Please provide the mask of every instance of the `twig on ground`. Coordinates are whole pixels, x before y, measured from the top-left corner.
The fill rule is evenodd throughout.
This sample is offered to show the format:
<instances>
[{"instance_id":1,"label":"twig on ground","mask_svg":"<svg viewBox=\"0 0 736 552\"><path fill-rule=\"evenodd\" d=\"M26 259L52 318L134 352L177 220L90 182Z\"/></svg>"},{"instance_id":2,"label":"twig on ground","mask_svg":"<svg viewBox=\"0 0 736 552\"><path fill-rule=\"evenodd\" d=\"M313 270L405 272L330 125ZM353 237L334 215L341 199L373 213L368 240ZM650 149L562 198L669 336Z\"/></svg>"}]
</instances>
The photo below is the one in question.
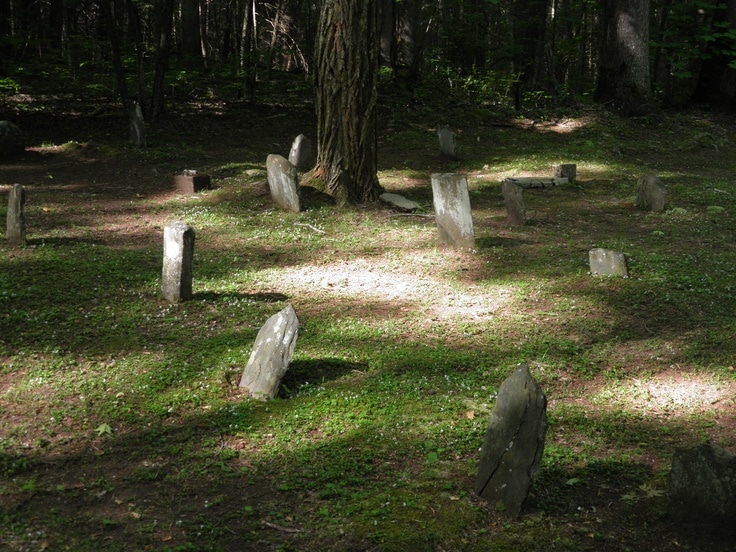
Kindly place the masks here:
<instances>
[{"instance_id":1,"label":"twig on ground","mask_svg":"<svg viewBox=\"0 0 736 552\"><path fill-rule=\"evenodd\" d=\"M271 523L262 519L262 524L272 529L288 533L292 533L292 534L301 532L301 529L286 527Z\"/></svg>"},{"instance_id":2,"label":"twig on ground","mask_svg":"<svg viewBox=\"0 0 736 552\"><path fill-rule=\"evenodd\" d=\"M295 225L300 226L304 226L309 228L316 232L321 234L325 234L326 232L311 225L306 223L295 223Z\"/></svg>"}]
</instances>

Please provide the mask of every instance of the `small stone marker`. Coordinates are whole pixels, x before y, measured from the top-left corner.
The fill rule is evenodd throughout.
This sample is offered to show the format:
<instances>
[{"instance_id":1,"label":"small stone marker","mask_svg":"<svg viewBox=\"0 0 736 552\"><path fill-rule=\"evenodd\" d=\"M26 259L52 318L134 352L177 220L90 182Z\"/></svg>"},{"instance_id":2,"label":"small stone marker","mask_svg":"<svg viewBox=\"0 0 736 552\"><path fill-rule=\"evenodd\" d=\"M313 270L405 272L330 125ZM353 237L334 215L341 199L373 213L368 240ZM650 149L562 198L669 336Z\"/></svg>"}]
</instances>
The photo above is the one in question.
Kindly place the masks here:
<instances>
[{"instance_id":1,"label":"small stone marker","mask_svg":"<svg viewBox=\"0 0 736 552\"><path fill-rule=\"evenodd\" d=\"M555 167L554 176L558 178L567 178L568 182L575 182L576 178L576 164L562 164Z\"/></svg>"},{"instance_id":2,"label":"small stone marker","mask_svg":"<svg viewBox=\"0 0 736 552\"><path fill-rule=\"evenodd\" d=\"M723 448L707 444L688 449L679 449L674 452L669 481L670 485L669 513L678 522L691 522L710 526L715 531L730 531L736 533L736 456Z\"/></svg>"},{"instance_id":3,"label":"small stone marker","mask_svg":"<svg viewBox=\"0 0 736 552\"><path fill-rule=\"evenodd\" d=\"M0 158L7 157L23 152L24 148L21 129L14 123L4 120L0 122Z\"/></svg>"},{"instance_id":4,"label":"small stone marker","mask_svg":"<svg viewBox=\"0 0 736 552\"><path fill-rule=\"evenodd\" d=\"M6 232L6 238L10 246L24 246L26 243L26 223L24 211L24 207L26 198L24 187L20 184L14 184L12 189L9 194L7 211Z\"/></svg>"},{"instance_id":5,"label":"small stone marker","mask_svg":"<svg viewBox=\"0 0 736 552\"><path fill-rule=\"evenodd\" d=\"M307 168L312 149L310 140L304 135L300 134L293 141L288 160L299 170L304 170Z\"/></svg>"},{"instance_id":6,"label":"small stone marker","mask_svg":"<svg viewBox=\"0 0 736 552\"><path fill-rule=\"evenodd\" d=\"M255 342L251 355L242 375L239 385L240 389L246 389L252 397L261 400L266 400L276 397L281 380L287 371L293 355L298 335L299 321L292 305L288 305L285 309L270 317L258 333Z\"/></svg>"},{"instance_id":7,"label":"small stone marker","mask_svg":"<svg viewBox=\"0 0 736 552\"><path fill-rule=\"evenodd\" d=\"M439 234L439 243L469 249L473 249L475 245L473 224L468 189L467 179L465 175L449 173L441 174L431 174L434 207Z\"/></svg>"},{"instance_id":8,"label":"small stone marker","mask_svg":"<svg viewBox=\"0 0 736 552\"><path fill-rule=\"evenodd\" d=\"M526 214L523 196L523 188L519 186L511 180L504 180L502 183L502 191L507 212L507 223L513 226L523 226L526 222Z\"/></svg>"},{"instance_id":9,"label":"small stone marker","mask_svg":"<svg viewBox=\"0 0 736 552\"><path fill-rule=\"evenodd\" d=\"M651 174L640 177L637 182L637 199L636 201L637 207L654 211L663 211L665 207L667 196L667 191L665 185L656 175Z\"/></svg>"},{"instance_id":10,"label":"small stone marker","mask_svg":"<svg viewBox=\"0 0 736 552\"><path fill-rule=\"evenodd\" d=\"M438 134L440 146L440 150L443 157L454 160L457 159L456 152L456 142L454 133L450 128L448 124L438 130Z\"/></svg>"},{"instance_id":11,"label":"small stone marker","mask_svg":"<svg viewBox=\"0 0 736 552\"><path fill-rule=\"evenodd\" d=\"M295 212L299 212L300 208L299 189L297 171L296 167L286 159L279 155L272 154L267 157L267 170L269 187L272 199L284 210Z\"/></svg>"},{"instance_id":12,"label":"small stone marker","mask_svg":"<svg viewBox=\"0 0 736 552\"><path fill-rule=\"evenodd\" d=\"M169 223L164 228L164 254L162 274L162 291L164 299L171 303L175 303L181 300L191 299L193 283L193 261L195 234L193 228L182 221L177 220Z\"/></svg>"},{"instance_id":13,"label":"small stone marker","mask_svg":"<svg viewBox=\"0 0 736 552\"><path fill-rule=\"evenodd\" d=\"M528 495L533 479L538 471L544 448L547 428L546 397L541 387L531 374L528 366L522 364L503 382L498 392L496 404L485 436L475 489L477 494L494 505L510 519L517 518Z\"/></svg>"},{"instance_id":14,"label":"small stone marker","mask_svg":"<svg viewBox=\"0 0 736 552\"><path fill-rule=\"evenodd\" d=\"M413 201L409 200L398 194L388 193L384 193L379 196L380 200L396 208L401 211L408 212L414 212L419 208L419 204Z\"/></svg>"},{"instance_id":15,"label":"small stone marker","mask_svg":"<svg viewBox=\"0 0 736 552\"><path fill-rule=\"evenodd\" d=\"M591 274L596 275L617 276L628 277L628 271L626 258L625 254L618 252L601 248L595 248L589 251L589 262Z\"/></svg>"},{"instance_id":16,"label":"small stone marker","mask_svg":"<svg viewBox=\"0 0 736 552\"><path fill-rule=\"evenodd\" d=\"M133 102L128 106L129 112L128 114L130 126L130 141L138 147L146 147L146 133L145 124L142 112L141 107L138 103Z\"/></svg>"},{"instance_id":17,"label":"small stone marker","mask_svg":"<svg viewBox=\"0 0 736 552\"><path fill-rule=\"evenodd\" d=\"M174 184L177 190L182 193L193 194L206 189L210 189L211 185L210 175L200 174L195 170L185 170L174 176Z\"/></svg>"}]
</instances>

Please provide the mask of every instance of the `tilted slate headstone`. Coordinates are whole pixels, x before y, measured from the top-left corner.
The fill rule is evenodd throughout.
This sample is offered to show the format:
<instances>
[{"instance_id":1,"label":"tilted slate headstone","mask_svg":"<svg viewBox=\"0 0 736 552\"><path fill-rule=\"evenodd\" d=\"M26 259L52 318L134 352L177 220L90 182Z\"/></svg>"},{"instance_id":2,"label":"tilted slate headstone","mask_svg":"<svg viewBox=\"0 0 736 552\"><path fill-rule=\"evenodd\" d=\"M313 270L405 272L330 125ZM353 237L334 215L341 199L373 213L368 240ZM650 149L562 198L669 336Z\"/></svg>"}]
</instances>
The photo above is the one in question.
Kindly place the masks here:
<instances>
[{"instance_id":1,"label":"tilted slate headstone","mask_svg":"<svg viewBox=\"0 0 736 552\"><path fill-rule=\"evenodd\" d=\"M709 526L713 529L736 532L736 455L718 446L706 444L687 449L679 449L674 452L670 475L669 512L673 519L679 522L691 522Z\"/></svg>"},{"instance_id":2,"label":"tilted slate headstone","mask_svg":"<svg viewBox=\"0 0 736 552\"><path fill-rule=\"evenodd\" d=\"M628 268L625 254L618 252L601 248L595 248L589 251L589 264L591 274L596 275L617 276L628 277Z\"/></svg>"},{"instance_id":3,"label":"tilted slate headstone","mask_svg":"<svg viewBox=\"0 0 736 552\"><path fill-rule=\"evenodd\" d=\"M13 155L18 154L24 151L24 147L22 133L18 125L9 121L0 121L0 158L5 157L9 157Z\"/></svg>"},{"instance_id":4,"label":"tilted slate headstone","mask_svg":"<svg viewBox=\"0 0 736 552\"><path fill-rule=\"evenodd\" d=\"M292 305L288 305L285 309L270 317L258 333L255 342L251 355L242 375L239 386L255 398L265 400L276 397L281 380L287 371L293 355L298 335L299 321Z\"/></svg>"},{"instance_id":5,"label":"tilted slate headstone","mask_svg":"<svg viewBox=\"0 0 736 552\"><path fill-rule=\"evenodd\" d=\"M543 453L547 428L546 397L541 387L531 374L528 366L522 364L502 384L498 392L496 404L484 440L475 489L477 494L491 503L511 519L517 518L528 495L534 478L537 474Z\"/></svg>"},{"instance_id":6,"label":"tilted slate headstone","mask_svg":"<svg viewBox=\"0 0 736 552\"><path fill-rule=\"evenodd\" d=\"M20 184L14 184L9 194L7 211L6 230L6 238L10 246L24 246L26 243L26 223L24 209L25 201L26 197L24 187Z\"/></svg>"},{"instance_id":7,"label":"tilted slate headstone","mask_svg":"<svg viewBox=\"0 0 736 552\"><path fill-rule=\"evenodd\" d=\"M569 182L575 182L576 178L576 164L562 164L555 167L554 176L560 178L567 178Z\"/></svg>"},{"instance_id":8,"label":"tilted slate headstone","mask_svg":"<svg viewBox=\"0 0 736 552\"><path fill-rule=\"evenodd\" d=\"M640 177L637 182L637 199L636 201L637 207L654 211L663 211L665 207L667 198L667 191L665 185L657 176L651 174Z\"/></svg>"},{"instance_id":9,"label":"tilted slate headstone","mask_svg":"<svg viewBox=\"0 0 736 552\"><path fill-rule=\"evenodd\" d=\"M519 186L514 182L509 180L502 181L502 191L507 214L507 223L513 226L523 226L526 222L526 216L525 205L523 197L523 188Z\"/></svg>"},{"instance_id":10,"label":"tilted slate headstone","mask_svg":"<svg viewBox=\"0 0 736 552\"><path fill-rule=\"evenodd\" d=\"M445 174L431 174L431 180L435 213L439 236L439 243L464 248L473 249L475 245L473 224L466 175L447 173Z\"/></svg>"},{"instance_id":11,"label":"tilted slate headstone","mask_svg":"<svg viewBox=\"0 0 736 552\"><path fill-rule=\"evenodd\" d=\"M408 212L414 212L419 208L419 204L404 197L398 194L388 193L384 193L379 196L380 200L396 208L401 211Z\"/></svg>"},{"instance_id":12,"label":"tilted slate headstone","mask_svg":"<svg viewBox=\"0 0 736 552\"><path fill-rule=\"evenodd\" d=\"M456 142L454 133L450 128L448 124L438 130L439 143L442 156L453 160L457 158L456 151Z\"/></svg>"},{"instance_id":13,"label":"tilted slate headstone","mask_svg":"<svg viewBox=\"0 0 736 552\"><path fill-rule=\"evenodd\" d=\"M288 160L299 170L306 170L311 154L311 142L305 135L300 134L293 141Z\"/></svg>"},{"instance_id":14,"label":"tilted slate headstone","mask_svg":"<svg viewBox=\"0 0 736 552\"><path fill-rule=\"evenodd\" d=\"M298 178L296 167L286 159L279 155L272 154L267 156L267 170L269 187L272 199L283 209L289 211L296 212L300 212L300 204Z\"/></svg>"},{"instance_id":15,"label":"tilted slate headstone","mask_svg":"<svg viewBox=\"0 0 736 552\"><path fill-rule=\"evenodd\" d=\"M175 303L181 300L186 300L192 298L193 278L193 262L195 233L192 227L183 222L178 220L167 224L164 228L164 250L162 276L162 292L164 299L171 303Z\"/></svg>"}]
</instances>

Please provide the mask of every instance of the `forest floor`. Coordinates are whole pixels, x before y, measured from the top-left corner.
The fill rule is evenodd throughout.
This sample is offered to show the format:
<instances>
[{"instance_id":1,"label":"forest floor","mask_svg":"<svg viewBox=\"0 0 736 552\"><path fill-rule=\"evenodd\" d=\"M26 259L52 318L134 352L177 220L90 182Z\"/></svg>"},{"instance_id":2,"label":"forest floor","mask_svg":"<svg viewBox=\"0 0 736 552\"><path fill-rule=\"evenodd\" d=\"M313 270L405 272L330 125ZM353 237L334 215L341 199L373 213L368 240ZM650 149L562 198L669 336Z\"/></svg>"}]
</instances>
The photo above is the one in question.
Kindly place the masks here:
<instances>
[{"instance_id":1,"label":"forest floor","mask_svg":"<svg viewBox=\"0 0 736 552\"><path fill-rule=\"evenodd\" d=\"M0 246L0 550L360 550L617 551L734 550L735 541L698 527L673 523L668 516L668 472L675 449L710 442L736 452L736 125L731 117L702 112L670 113L632 121L595 109L553 117L500 116L489 107L462 105L437 110L383 103L379 137L379 177L384 188L421 203L420 216L407 216L378 203L345 209L314 203L301 213L282 213L272 206L265 181L265 158L272 152L286 156L296 134L316 135L311 106L304 103L184 102L148 129L148 147L139 150L127 144L125 122L113 108L100 112L94 103L30 99L14 118L24 130L28 150L17 159L0 161L0 191L5 198L14 182L27 188L28 246L16 249ZM528 363L547 394L550 425L542 468L519 520L511 521L472 493L478 452L500 382L521 362ZM296 354L279 399L263 404L240 395L236 383L261 323L291 302L302 322ZM429 174L458 171L468 175L477 246L471 253L436 247ZM197 233L194 300L170 306L159 297L163 225L176 217L191 223ZM527 192L528 224L521 228L507 226L499 182L507 176L548 176L558 163L578 163L578 182L553 189ZM634 205L636 178L654 172L667 183L671 201L663 214L640 211ZM587 251L600 245L628 255L631 278L596 278L587 273ZM191 196L175 191L171 177L186 168L210 174L214 189ZM449 163L438 156L436 127L446 121L457 131L459 161Z\"/></svg>"}]
</instances>

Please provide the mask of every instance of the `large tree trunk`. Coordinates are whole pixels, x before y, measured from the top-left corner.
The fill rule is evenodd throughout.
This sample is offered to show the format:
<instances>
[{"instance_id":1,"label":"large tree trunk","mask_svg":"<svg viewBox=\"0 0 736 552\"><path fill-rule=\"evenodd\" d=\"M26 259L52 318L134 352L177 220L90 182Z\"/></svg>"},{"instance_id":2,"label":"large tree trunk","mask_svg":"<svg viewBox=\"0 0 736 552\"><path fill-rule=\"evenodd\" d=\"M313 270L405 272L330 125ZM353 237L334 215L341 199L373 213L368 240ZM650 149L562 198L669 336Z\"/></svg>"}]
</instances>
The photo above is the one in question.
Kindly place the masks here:
<instances>
[{"instance_id":1,"label":"large tree trunk","mask_svg":"<svg viewBox=\"0 0 736 552\"><path fill-rule=\"evenodd\" d=\"M316 107L318 123L318 158L314 175L324 181L325 191L334 197L339 205L376 200L381 190L377 175L376 109L377 93L376 86L379 52L378 36L379 0L325 0L322 7L316 47Z\"/></svg>"},{"instance_id":2,"label":"large tree trunk","mask_svg":"<svg viewBox=\"0 0 736 552\"><path fill-rule=\"evenodd\" d=\"M598 81L594 99L599 102L608 102L623 113L629 115L641 115L651 112L653 108L650 79L649 56L649 0L603 0L603 35L600 54Z\"/></svg>"}]
</instances>

